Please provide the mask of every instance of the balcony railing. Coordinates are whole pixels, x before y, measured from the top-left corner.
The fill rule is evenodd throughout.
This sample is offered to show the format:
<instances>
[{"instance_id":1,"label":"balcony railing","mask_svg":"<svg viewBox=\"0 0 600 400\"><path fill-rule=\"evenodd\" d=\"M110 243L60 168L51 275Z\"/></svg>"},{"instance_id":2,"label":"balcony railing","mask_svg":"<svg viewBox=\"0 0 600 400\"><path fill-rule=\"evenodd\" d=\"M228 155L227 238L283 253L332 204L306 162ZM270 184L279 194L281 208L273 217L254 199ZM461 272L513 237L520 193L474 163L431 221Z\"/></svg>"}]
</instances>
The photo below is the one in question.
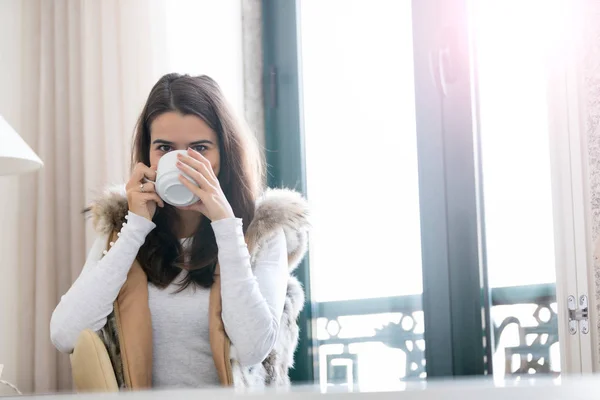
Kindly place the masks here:
<instances>
[{"instance_id":1,"label":"balcony railing","mask_svg":"<svg viewBox=\"0 0 600 400\"><path fill-rule=\"evenodd\" d=\"M426 376L425 344L423 334L423 313L420 295L379 298L317 303L317 340L321 380L331 384L342 383L359 383L359 377L379 373L373 370L395 370L398 380L420 379ZM491 290L494 354L494 365L497 374L499 364L505 377L527 374L557 374L558 358L558 327L554 284L537 285L496 288Z\"/></svg>"}]
</instances>

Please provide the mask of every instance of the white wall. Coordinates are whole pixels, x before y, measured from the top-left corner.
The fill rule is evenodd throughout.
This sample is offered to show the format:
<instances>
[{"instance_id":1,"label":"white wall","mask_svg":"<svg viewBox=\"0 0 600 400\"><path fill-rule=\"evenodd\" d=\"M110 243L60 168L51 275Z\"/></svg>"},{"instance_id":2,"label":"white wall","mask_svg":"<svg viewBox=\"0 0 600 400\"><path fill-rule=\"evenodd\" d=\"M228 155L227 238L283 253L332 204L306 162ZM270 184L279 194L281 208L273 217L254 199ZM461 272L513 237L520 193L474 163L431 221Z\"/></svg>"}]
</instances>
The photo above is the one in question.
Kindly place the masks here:
<instances>
[{"instance_id":1,"label":"white wall","mask_svg":"<svg viewBox=\"0 0 600 400\"><path fill-rule=\"evenodd\" d=\"M242 29L242 12L241 1L228 0L224 1L204 0L172 0L167 2L166 16L167 20L166 29L167 59L166 65L169 72L187 73L191 75L209 75L218 82L225 95L240 116L244 116Z\"/></svg>"},{"instance_id":2,"label":"white wall","mask_svg":"<svg viewBox=\"0 0 600 400\"><path fill-rule=\"evenodd\" d=\"M5 364L3 378L10 381L16 381L16 364L17 360L16 347L18 316L16 310L17 295L16 291L18 242L14 233L17 227L18 187L18 177L0 177L0 364ZM19 85L21 77L19 65L21 57L21 43L19 39L21 30L21 0L0 0L0 113L18 133L20 126L20 106ZM0 136L0 147L3 141Z\"/></svg>"}]
</instances>

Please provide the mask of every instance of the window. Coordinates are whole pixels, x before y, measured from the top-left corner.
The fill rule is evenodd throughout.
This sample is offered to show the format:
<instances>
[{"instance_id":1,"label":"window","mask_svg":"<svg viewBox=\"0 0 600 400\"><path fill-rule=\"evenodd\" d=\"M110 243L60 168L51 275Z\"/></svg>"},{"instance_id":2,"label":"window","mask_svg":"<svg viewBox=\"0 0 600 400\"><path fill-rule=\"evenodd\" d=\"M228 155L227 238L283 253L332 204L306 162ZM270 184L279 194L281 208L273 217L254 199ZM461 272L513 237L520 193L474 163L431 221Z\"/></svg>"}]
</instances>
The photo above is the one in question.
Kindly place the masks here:
<instances>
[{"instance_id":1,"label":"window","mask_svg":"<svg viewBox=\"0 0 600 400\"><path fill-rule=\"evenodd\" d=\"M547 373L560 371L559 336L555 284L556 280L549 133L547 59L554 28L560 20L559 1L531 1L520 4L517 13L512 2L481 2L473 3L473 19L478 91L479 121L480 131L488 281L493 293L505 293L509 298L492 306L491 315L495 327L494 376L499 379L518 373ZM517 301L519 290L524 296ZM532 29L533 20L536 28Z\"/></svg>"},{"instance_id":2,"label":"window","mask_svg":"<svg viewBox=\"0 0 600 400\"><path fill-rule=\"evenodd\" d=\"M300 270L309 300L301 321L302 337L293 378L298 381L318 381L325 388L338 385L365 390L395 389L410 380L431 377L492 374L499 380L540 373L556 375L562 370L558 343L562 304L556 303L555 244L574 246L555 234L556 192L551 188L563 178L553 175L549 120L548 103L551 82L544 69L563 3L559 0L514 7L514 3L447 0L326 0L316 3L263 1L265 74L267 145L271 186L296 187L308 196L313 212L310 254Z\"/></svg>"},{"instance_id":3,"label":"window","mask_svg":"<svg viewBox=\"0 0 600 400\"><path fill-rule=\"evenodd\" d=\"M316 339L319 359L321 382L345 380L351 386L355 380L364 388L377 388L406 376L424 377L423 315L419 296L405 297L418 300L396 308L389 298L422 294L418 175L412 47L411 2L391 0L368 2L360 0L329 0L324 2L300 2L301 61L307 194L311 202L312 219L319 222L312 228L310 257L312 301L318 304ZM367 300L381 309L365 315L346 315L350 300ZM395 348L380 339L396 331L408 339L411 352L401 343Z\"/></svg>"}]
</instances>

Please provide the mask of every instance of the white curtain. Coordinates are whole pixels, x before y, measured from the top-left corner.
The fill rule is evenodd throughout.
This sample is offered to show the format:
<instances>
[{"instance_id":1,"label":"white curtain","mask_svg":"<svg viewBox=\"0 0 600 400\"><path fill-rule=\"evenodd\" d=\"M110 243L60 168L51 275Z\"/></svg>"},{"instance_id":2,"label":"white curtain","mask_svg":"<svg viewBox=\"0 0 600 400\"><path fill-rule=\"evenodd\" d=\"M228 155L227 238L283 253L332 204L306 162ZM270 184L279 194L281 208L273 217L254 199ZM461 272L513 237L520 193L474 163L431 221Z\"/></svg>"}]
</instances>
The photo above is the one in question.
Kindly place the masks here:
<instances>
[{"instance_id":1,"label":"white curtain","mask_svg":"<svg viewBox=\"0 0 600 400\"><path fill-rule=\"evenodd\" d=\"M49 336L49 320L54 307L79 273L84 262L86 249L93 237L81 211L106 184L123 182L128 175L131 138L135 122L150 88L164 68L161 55L165 53L164 30L164 4L162 0L28 0L22 2L22 53L21 114L20 133L46 163L39 173L21 178L19 182L18 269L18 298L19 330L17 348L17 384L23 392L52 392L72 389L68 357L57 352L51 344Z\"/></svg>"}]
</instances>

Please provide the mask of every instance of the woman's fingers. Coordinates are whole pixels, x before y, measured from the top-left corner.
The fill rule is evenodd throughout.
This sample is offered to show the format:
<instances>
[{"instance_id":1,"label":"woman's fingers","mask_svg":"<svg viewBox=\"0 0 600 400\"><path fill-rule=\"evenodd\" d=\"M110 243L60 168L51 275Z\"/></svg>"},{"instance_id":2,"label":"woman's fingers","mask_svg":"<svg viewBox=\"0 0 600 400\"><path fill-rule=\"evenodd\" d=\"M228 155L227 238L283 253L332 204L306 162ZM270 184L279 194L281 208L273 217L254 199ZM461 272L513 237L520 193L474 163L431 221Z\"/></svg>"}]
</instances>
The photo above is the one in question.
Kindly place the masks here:
<instances>
[{"instance_id":1,"label":"woman's fingers","mask_svg":"<svg viewBox=\"0 0 600 400\"><path fill-rule=\"evenodd\" d=\"M130 211L147 219L152 221L157 206L164 207L164 202L158 195L155 189L155 185L153 181L156 177L156 171L142 163L138 163L134 168L130 179L126 186L128 206Z\"/></svg>"},{"instance_id":2,"label":"woman's fingers","mask_svg":"<svg viewBox=\"0 0 600 400\"><path fill-rule=\"evenodd\" d=\"M187 151L187 155L179 155L179 160L189 165L193 168L197 170L205 175L209 181L217 181L216 175L215 175L209 160L200 153L190 148Z\"/></svg>"},{"instance_id":3,"label":"woman's fingers","mask_svg":"<svg viewBox=\"0 0 600 400\"><path fill-rule=\"evenodd\" d=\"M151 181L156 181L157 173L155 168L152 168L147 166L141 163L142 177L140 181L144 178L145 178Z\"/></svg>"},{"instance_id":4,"label":"woman's fingers","mask_svg":"<svg viewBox=\"0 0 600 400\"><path fill-rule=\"evenodd\" d=\"M187 175L192 179L202 188L205 190L215 189L213 186L204 174L188 165L178 160L177 166L181 171ZM192 183L188 181L188 183ZM194 186L196 185L191 185Z\"/></svg>"},{"instance_id":5,"label":"woman's fingers","mask_svg":"<svg viewBox=\"0 0 600 400\"><path fill-rule=\"evenodd\" d=\"M128 190L135 189L135 185L139 186L139 185L144 179L144 178L150 181L156 181L156 168L151 168L142 163L137 163L134 168L130 179L127 185L126 189Z\"/></svg>"},{"instance_id":6,"label":"woman's fingers","mask_svg":"<svg viewBox=\"0 0 600 400\"><path fill-rule=\"evenodd\" d=\"M153 182L147 181L139 184L138 190L142 193L151 193L156 192L155 183Z\"/></svg>"},{"instance_id":7,"label":"woman's fingers","mask_svg":"<svg viewBox=\"0 0 600 400\"><path fill-rule=\"evenodd\" d=\"M163 208L164 206L164 202L157 193L140 193L141 199L142 199L146 202L153 201L160 207Z\"/></svg>"},{"instance_id":8,"label":"woman's fingers","mask_svg":"<svg viewBox=\"0 0 600 400\"><path fill-rule=\"evenodd\" d=\"M210 161L199 152L191 148L187 148L187 155L192 158L208 167L211 167Z\"/></svg>"}]
</instances>

